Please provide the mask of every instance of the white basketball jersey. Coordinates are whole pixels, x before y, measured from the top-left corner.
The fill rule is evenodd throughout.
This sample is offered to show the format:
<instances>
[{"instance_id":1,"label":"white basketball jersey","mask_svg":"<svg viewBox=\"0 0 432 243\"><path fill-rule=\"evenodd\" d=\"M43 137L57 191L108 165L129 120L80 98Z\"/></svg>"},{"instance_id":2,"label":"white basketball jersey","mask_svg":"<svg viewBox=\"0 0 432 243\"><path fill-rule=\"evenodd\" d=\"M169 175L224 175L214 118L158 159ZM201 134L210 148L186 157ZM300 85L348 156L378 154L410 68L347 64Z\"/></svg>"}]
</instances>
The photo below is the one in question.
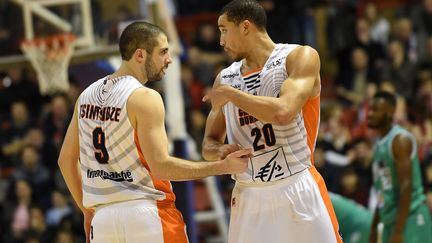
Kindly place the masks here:
<instances>
[{"instance_id":1,"label":"white basketball jersey","mask_svg":"<svg viewBox=\"0 0 432 243\"><path fill-rule=\"evenodd\" d=\"M85 207L90 207L117 202L137 199L174 200L170 182L158 180L153 177L139 147L138 138L128 118L126 105L129 97L137 88L146 88L137 80L129 75L113 79L104 78L97 81L84 90L78 100L78 117L80 152L80 161L83 185L83 203Z\"/></svg>"},{"instance_id":2,"label":"white basketball jersey","mask_svg":"<svg viewBox=\"0 0 432 243\"><path fill-rule=\"evenodd\" d=\"M311 152L314 148L319 119L319 96L307 101L303 108L288 125L282 126L264 123L235 106L230 102L223 107L227 131L228 143L239 144L246 148L253 148L254 152L246 172L234 175L234 179L241 182L250 183L265 183L286 178L312 166ZM288 77L285 64L287 55L299 45L277 44L262 69L246 74L241 73L242 60L221 71L221 84L229 85L248 94L260 96L278 97L283 83Z\"/></svg>"}]
</instances>

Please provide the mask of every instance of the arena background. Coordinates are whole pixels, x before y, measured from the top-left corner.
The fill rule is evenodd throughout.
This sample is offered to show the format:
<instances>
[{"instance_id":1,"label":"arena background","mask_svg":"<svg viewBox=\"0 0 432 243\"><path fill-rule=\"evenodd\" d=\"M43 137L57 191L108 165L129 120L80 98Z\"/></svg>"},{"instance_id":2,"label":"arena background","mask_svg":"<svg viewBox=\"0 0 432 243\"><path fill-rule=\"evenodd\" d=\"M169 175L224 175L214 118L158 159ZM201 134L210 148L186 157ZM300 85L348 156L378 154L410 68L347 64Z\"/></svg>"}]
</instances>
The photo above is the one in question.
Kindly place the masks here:
<instances>
[{"instance_id":1,"label":"arena background","mask_svg":"<svg viewBox=\"0 0 432 243\"><path fill-rule=\"evenodd\" d=\"M219 10L228 0L165 0L160 8L149 10L146 4L159 1L131 0L126 1L82 0L0 0L0 242L62 242L84 242L81 213L74 204L59 171L57 158L76 99L81 91L98 78L113 72L120 62L116 45L119 33L124 25L130 21L150 18L157 22L153 12L166 24L173 21L178 37L177 46L173 45L178 62L170 68L170 73L164 81L149 85L164 95L167 109L166 125L171 142L171 152L177 156L197 160L202 158L200 154L206 116L210 107L200 100L210 87L217 73L230 62L219 46L219 35L216 22ZM321 59L322 101L320 130L315 154L316 166L325 179L329 190L349 198L367 207L374 202L370 189L372 180L370 166L372 144L375 134L367 129L365 117L369 98L378 90L386 90L397 95L398 101L395 121L410 130L416 136L429 206L432 211L432 149L432 0L396 0L392 1L340 0L259 0L268 13L268 32L275 42L310 45L318 50ZM178 202L187 222L191 242L226 242L230 198L233 182L228 175L190 182L174 183ZM81 39L75 50L68 69L69 90L53 94L41 94L38 76L20 49L20 42L28 37L29 28L33 29L34 37L45 37L64 32L50 22L53 15L61 19L60 23ZM31 21L25 17L24 8L29 2L41 4L32 8ZM87 9L91 20L85 19Z\"/></svg>"}]
</instances>

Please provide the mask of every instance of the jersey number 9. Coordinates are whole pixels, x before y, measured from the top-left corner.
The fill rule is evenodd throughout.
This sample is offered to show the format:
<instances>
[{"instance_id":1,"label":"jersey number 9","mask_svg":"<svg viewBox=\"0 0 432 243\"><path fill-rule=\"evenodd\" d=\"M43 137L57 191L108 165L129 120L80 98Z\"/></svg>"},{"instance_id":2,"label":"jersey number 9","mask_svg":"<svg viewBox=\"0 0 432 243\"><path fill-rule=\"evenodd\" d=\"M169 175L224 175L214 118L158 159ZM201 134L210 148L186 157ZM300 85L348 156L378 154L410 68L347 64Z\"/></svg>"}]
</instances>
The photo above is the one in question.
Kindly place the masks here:
<instances>
[{"instance_id":1,"label":"jersey number 9","mask_svg":"<svg viewBox=\"0 0 432 243\"><path fill-rule=\"evenodd\" d=\"M96 127L93 131L93 143L95 150L94 154L97 161L102 164L107 164L109 159L109 155L105 145L105 135L101 128L102 127Z\"/></svg>"}]
</instances>

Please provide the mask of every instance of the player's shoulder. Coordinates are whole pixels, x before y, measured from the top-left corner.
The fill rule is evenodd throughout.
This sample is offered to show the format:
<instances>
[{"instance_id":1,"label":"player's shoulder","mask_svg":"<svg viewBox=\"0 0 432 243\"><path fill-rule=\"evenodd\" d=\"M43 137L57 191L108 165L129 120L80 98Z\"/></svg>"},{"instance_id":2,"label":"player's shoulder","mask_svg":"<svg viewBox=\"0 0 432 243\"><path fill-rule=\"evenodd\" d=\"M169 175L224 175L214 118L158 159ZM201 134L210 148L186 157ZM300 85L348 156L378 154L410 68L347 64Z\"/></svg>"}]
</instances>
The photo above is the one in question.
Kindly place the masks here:
<instances>
[{"instance_id":1,"label":"player's shoulder","mask_svg":"<svg viewBox=\"0 0 432 243\"><path fill-rule=\"evenodd\" d=\"M304 46L300 45L297 47L288 54L286 58L286 66L287 70L293 70L297 68L295 67L313 67L315 68L320 66L320 58L317 51L312 47L305 45Z\"/></svg>"},{"instance_id":2,"label":"player's shoulder","mask_svg":"<svg viewBox=\"0 0 432 243\"><path fill-rule=\"evenodd\" d=\"M160 94L156 90L149 88L145 87L142 87L138 88L132 92L129 98L129 101L141 103L150 103L155 102L162 101L162 98Z\"/></svg>"},{"instance_id":3,"label":"player's shoulder","mask_svg":"<svg viewBox=\"0 0 432 243\"><path fill-rule=\"evenodd\" d=\"M287 58L291 58L295 59L300 58L319 58L319 55L317 51L313 47L306 45L299 45L296 47L291 51L287 57Z\"/></svg>"}]
</instances>

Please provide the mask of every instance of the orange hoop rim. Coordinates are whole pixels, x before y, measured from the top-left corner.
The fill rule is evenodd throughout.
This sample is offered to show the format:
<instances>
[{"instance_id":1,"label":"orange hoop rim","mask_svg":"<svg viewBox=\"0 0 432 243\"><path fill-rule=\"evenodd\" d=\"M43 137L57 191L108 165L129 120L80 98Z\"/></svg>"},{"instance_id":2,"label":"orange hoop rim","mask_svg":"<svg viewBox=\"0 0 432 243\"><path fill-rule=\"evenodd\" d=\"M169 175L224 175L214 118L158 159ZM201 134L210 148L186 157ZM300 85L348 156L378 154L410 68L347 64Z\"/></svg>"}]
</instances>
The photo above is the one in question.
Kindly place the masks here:
<instances>
[{"instance_id":1,"label":"orange hoop rim","mask_svg":"<svg viewBox=\"0 0 432 243\"><path fill-rule=\"evenodd\" d=\"M39 37L32 39L24 40L21 42L21 46L29 47L30 46L39 46L44 45L49 46L53 43L57 41L63 46L73 42L77 39L75 35L71 33L60 33L62 34L58 34L45 37Z\"/></svg>"}]
</instances>

